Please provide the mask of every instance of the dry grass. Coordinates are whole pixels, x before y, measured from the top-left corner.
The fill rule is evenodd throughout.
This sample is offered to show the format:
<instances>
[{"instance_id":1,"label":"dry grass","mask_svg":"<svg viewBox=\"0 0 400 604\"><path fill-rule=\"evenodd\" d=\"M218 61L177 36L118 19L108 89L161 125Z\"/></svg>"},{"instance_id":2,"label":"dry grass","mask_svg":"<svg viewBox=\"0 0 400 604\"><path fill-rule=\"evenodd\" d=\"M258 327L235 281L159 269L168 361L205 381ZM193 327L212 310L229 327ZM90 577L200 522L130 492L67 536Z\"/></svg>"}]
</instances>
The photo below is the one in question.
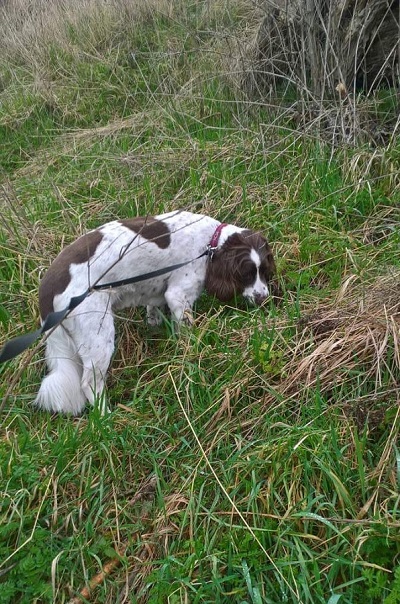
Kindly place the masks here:
<instances>
[{"instance_id":1,"label":"dry grass","mask_svg":"<svg viewBox=\"0 0 400 604\"><path fill-rule=\"evenodd\" d=\"M109 38L115 30L122 33L130 22L140 23L150 19L154 13L169 15L175 3L167 0L136 0L132 3L128 0L113 0L113 2L103 2L99 0L65 0L57 1L37 0L33 3L22 0L7 0L0 8L0 53L4 61L22 61L34 68L39 67L48 55L48 47L55 43L71 53L78 49L73 37L79 32L79 48L85 40L87 49L95 50L100 40Z\"/></svg>"},{"instance_id":2,"label":"dry grass","mask_svg":"<svg viewBox=\"0 0 400 604\"><path fill-rule=\"evenodd\" d=\"M361 187L367 185L370 189L377 183L384 190L392 194L400 189L400 175L397 157L391 153L391 144L384 148L370 149L366 148L358 150L347 159L345 169L348 177L348 181L353 183L354 187ZM393 140L395 140L395 132L393 132Z\"/></svg>"},{"instance_id":3,"label":"dry grass","mask_svg":"<svg viewBox=\"0 0 400 604\"><path fill-rule=\"evenodd\" d=\"M347 278L334 299L321 305L314 311L305 315L300 321L294 349L290 361L281 369L286 378L282 380L277 389L280 395L294 400L299 399L306 389L318 385L320 392L328 397L332 396L346 384L353 382L355 372L360 374L359 388L368 382L375 384L375 393L380 392L383 384L387 390L392 390L391 399L399 397L398 387L400 376L400 270L394 269L386 275L378 277L371 284L359 283L354 275ZM275 396L267 395L263 402L268 406L274 402Z\"/></svg>"}]
</instances>

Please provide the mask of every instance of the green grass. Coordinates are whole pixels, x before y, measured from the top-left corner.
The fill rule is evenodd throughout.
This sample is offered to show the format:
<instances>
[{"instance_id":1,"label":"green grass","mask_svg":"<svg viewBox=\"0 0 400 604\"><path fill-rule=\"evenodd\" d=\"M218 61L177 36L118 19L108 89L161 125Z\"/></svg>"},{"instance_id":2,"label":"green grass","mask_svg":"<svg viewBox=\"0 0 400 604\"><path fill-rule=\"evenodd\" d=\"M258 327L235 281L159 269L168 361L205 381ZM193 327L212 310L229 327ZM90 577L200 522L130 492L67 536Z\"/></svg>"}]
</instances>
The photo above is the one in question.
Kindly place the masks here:
<instances>
[{"instance_id":1,"label":"green grass","mask_svg":"<svg viewBox=\"0 0 400 604\"><path fill-rule=\"evenodd\" d=\"M37 290L41 275L61 248L85 230L111 219L184 207L266 232L277 260L282 299L261 309L220 304L204 295L197 303L195 327L175 335L170 326L148 329L141 310L130 311L118 320L118 347L106 384L113 413L103 418L92 408L80 418L58 417L36 412L31 405L44 371L42 347L0 367L0 395L5 396L1 434L0 603L68 603L113 559L120 560L90 595L90 602L250 603L393 604L400 603L398 349L397 330L384 331L373 358L355 347L356 362L341 362L322 380L323 364L311 365L310 357L324 340L303 321L320 307L341 308L334 300L349 276L356 278L344 298L363 297L376 279L400 268L398 138L385 149L335 147L295 129L277 109L253 103L239 94L228 65L250 15L247 4L178 3L168 11L163 3L135 16L133 8L80 13L75 2L62 22L44 21L42 36L4 46L0 61L1 210L0 341L36 327L38 315ZM383 304L398 326L398 313L390 299L383 300L375 322L383 321ZM310 382L296 372L302 361L310 363ZM364 330L378 338L372 317ZM385 98L373 110L385 112ZM346 336L339 326L331 337ZM393 276L393 293L400 287Z\"/></svg>"}]
</instances>

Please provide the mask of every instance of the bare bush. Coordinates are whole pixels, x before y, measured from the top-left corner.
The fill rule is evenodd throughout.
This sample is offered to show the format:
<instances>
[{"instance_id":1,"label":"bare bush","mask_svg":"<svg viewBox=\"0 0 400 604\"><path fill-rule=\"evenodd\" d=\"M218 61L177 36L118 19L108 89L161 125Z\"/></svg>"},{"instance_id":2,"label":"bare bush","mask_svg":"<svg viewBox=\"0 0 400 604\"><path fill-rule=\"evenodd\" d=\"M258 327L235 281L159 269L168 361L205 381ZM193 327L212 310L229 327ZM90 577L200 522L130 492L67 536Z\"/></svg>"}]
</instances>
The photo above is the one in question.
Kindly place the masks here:
<instances>
[{"instance_id":1,"label":"bare bush","mask_svg":"<svg viewBox=\"0 0 400 604\"><path fill-rule=\"evenodd\" d=\"M400 53L399 0L270 0L263 0L258 4L259 24L252 39L247 46L247 51L240 56L238 69L241 75L241 85L251 97L263 98L269 101L284 94L295 94L298 102L302 103L300 111L297 105L294 117L304 122L316 124L331 132L333 137L349 142L367 138L371 131L364 118L369 108L362 107L361 113L355 107L358 92L362 91L368 95L382 86L396 88L399 84L399 57Z\"/></svg>"}]
</instances>

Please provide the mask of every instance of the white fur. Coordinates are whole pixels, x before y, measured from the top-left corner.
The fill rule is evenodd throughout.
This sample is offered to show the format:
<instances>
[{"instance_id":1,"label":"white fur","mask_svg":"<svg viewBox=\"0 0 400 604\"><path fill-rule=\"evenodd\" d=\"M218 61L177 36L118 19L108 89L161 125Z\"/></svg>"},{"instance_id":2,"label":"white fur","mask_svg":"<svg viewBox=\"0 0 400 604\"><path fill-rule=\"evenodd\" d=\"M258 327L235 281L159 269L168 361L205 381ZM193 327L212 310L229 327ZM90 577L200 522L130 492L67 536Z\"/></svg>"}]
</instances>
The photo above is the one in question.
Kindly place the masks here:
<instances>
[{"instance_id":1,"label":"white fur","mask_svg":"<svg viewBox=\"0 0 400 604\"><path fill-rule=\"evenodd\" d=\"M257 298L262 299L266 299L269 295L269 290L267 284L261 279L259 270L261 263L260 257L258 253L255 249L252 249L250 253L250 258L254 263L257 269L257 276L255 282L250 286L244 289L243 296L253 303L256 303Z\"/></svg>"},{"instance_id":2,"label":"white fur","mask_svg":"<svg viewBox=\"0 0 400 604\"><path fill-rule=\"evenodd\" d=\"M46 359L49 372L42 382L35 403L45 410L75 414L81 413L87 400L92 404L103 395L105 379L114 349L114 327L113 310L129 306L146 306L149 325L160 324L164 307L168 305L173 319L178 322L184 320L204 288L208 258L202 257L188 265L163 276L131 285L91 293L48 337L46 347ZM155 217L168 225L171 235L170 245L162 250L156 243L137 235L118 221L109 222L98 229L104 235L91 259L86 263L69 265L70 282L62 293L55 296L53 304L56 311L67 307L71 298L80 294L94 283L105 283L148 272L195 258L205 251L219 222L209 217L185 212L174 212ZM259 279L244 295L253 300L255 295L268 295L268 287ZM244 230L229 224L222 230L220 245L229 235Z\"/></svg>"}]
</instances>

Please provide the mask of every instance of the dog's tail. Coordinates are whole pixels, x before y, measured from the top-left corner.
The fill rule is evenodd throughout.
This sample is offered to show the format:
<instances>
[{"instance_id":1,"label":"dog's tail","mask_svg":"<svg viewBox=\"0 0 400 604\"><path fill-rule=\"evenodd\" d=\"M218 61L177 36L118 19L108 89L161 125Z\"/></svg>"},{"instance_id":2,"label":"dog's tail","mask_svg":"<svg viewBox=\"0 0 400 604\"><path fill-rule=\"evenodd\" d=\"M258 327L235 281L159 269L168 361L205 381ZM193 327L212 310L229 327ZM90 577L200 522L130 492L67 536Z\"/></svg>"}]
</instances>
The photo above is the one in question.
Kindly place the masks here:
<instances>
[{"instance_id":1,"label":"dog's tail","mask_svg":"<svg viewBox=\"0 0 400 604\"><path fill-rule=\"evenodd\" d=\"M67 413L78 415L83 409L86 402L86 397L81 389L82 365L76 346L64 326L59 326L48 336L46 344L46 359L49 372L43 380L34 403L41 408L49 411Z\"/></svg>"}]
</instances>

